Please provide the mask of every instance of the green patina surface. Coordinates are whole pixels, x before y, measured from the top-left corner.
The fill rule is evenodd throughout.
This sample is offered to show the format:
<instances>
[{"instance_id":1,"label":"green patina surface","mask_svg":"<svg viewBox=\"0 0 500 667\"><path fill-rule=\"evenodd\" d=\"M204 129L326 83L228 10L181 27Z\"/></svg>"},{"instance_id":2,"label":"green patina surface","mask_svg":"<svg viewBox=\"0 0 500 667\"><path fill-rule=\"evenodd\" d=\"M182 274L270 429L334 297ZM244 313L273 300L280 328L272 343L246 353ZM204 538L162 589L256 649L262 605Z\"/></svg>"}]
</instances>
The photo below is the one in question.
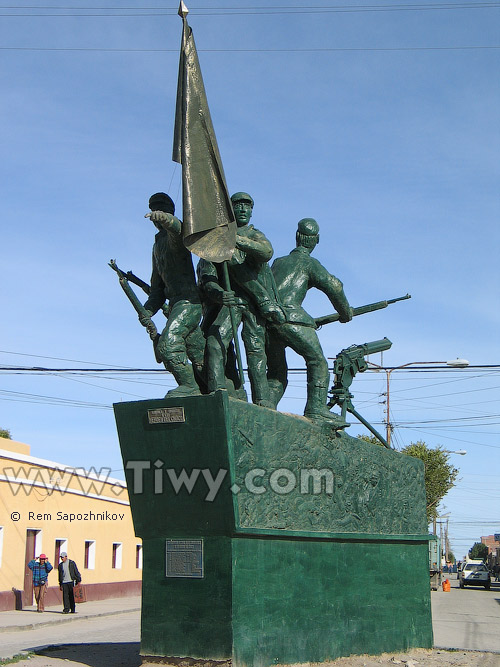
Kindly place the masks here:
<instances>
[{"instance_id":1,"label":"green patina surface","mask_svg":"<svg viewBox=\"0 0 500 667\"><path fill-rule=\"evenodd\" d=\"M422 462L342 434L339 438L328 428L316 426L303 419L228 399L224 391L212 396L144 401L114 405L125 468L136 460L150 469L126 471L135 530L144 541L143 598L141 651L144 655L187 656L217 660L231 658L238 667L326 660L353 653L376 653L432 644L425 495ZM203 539L204 575L202 579L166 578L166 539ZM155 408L184 406L186 423L148 424L147 411ZM324 474L315 494L312 477L306 494L300 487L302 470L331 470L331 476ZM192 489L175 492L168 470L179 476L183 470L194 481ZM204 476L214 481L225 470L220 490L209 500L210 488ZM273 492L272 486L290 484L290 493ZM280 468L288 471L273 483L270 476ZM266 489L256 494L252 485Z\"/></svg>"}]
</instances>

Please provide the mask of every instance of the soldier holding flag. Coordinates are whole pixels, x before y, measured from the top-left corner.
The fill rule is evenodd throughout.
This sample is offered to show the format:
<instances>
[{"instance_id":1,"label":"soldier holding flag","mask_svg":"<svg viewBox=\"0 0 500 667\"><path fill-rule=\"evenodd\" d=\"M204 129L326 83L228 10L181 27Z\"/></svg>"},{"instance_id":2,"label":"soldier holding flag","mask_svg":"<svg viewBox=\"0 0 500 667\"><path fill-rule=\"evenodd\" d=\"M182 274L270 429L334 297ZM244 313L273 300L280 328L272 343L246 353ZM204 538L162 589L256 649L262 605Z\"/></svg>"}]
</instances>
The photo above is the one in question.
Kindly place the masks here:
<instances>
[{"instance_id":1,"label":"soldier holding flag","mask_svg":"<svg viewBox=\"0 0 500 667\"><path fill-rule=\"evenodd\" d=\"M278 301L273 277L267 262L272 257L273 251L271 244L264 234L248 223L251 217L254 202L251 196L241 191L231 196L238 228L236 238L236 248L232 258L228 263L229 273L235 296L234 303L223 299L227 293L221 285L222 279L214 280L214 264L201 260L198 270L199 279L204 294L215 303L223 304L214 322L207 332L207 354L205 366L207 373L207 384L209 391L227 388L225 374L228 347L234 334L232 325L230 308L234 308L234 319L236 327L243 322L242 337L245 347L253 402L264 407L273 407L270 399L266 368L267 359L265 350L266 330L266 320L274 322L284 322L285 318Z\"/></svg>"}]
</instances>

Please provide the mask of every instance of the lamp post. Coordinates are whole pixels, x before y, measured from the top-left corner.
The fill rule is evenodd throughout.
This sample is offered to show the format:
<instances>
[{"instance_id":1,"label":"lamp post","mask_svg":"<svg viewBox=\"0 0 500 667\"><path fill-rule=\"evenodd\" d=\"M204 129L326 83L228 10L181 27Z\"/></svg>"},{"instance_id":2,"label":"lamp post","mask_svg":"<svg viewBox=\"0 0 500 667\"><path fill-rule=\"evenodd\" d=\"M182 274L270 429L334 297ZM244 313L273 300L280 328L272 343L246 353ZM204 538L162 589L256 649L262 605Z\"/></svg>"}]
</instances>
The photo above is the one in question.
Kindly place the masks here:
<instances>
[{"instance_id":1,"label":"lamp post","mask_svg":"<svg viewBox=\"0 0 500 667\"><path fill-rule=\"evenodd\" d=\"M390 376L393 371L417 365L436 365L434 364L445 365L454 368L464 368L469 366L469 361L464 359L458 359L447 361L416 361L407 363L396 367L389 368L373 363L375 362L368 361L369 368L372 368L376 370L383 370L386 374L386 440L389 445L391 445L391 439L392 427L390 423Z\"/></svg>"}]
</instances>

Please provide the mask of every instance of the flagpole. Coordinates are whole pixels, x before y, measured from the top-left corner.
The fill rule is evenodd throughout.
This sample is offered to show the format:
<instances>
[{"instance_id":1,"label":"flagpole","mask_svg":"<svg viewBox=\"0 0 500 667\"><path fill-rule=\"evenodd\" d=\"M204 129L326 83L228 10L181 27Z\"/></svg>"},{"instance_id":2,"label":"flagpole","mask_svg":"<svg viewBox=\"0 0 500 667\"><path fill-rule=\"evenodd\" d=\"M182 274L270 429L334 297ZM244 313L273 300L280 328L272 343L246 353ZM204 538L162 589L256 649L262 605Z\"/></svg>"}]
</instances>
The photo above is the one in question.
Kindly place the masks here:
<instances>
[{"instance_id":1,"label":"flagpole","mask_svg":"<svg viewBox=\"0 0 500 667\"><path fill-rule=\"evenodd\" d=\"M228 306L230 315L232 329L238 369L240 379L243 389L244 385L244 375L240 348L234 311L232 306ZM228 268L228 261L222 262L225 287L226 291L231 291Z\"/></svg>"},{"instance_id":2,"label":"flagpole","mask_svg":"<svg viewBox=\"0 0 500 667\"><path fill-rule=\"evenodd\" d=\"M190 252L216 264L222 263L224 290L231 291L227 261L232 257L236 242L236 225L219 152L210 114L192 31L187 22L188 9L182 0L177 11L183 22L183 28L179 68L172 160L182 164L183 196L183 243ZM244 388L244 376L235 315L233 307L228 305L240 380Z\"/></svg>"}]
</instances>

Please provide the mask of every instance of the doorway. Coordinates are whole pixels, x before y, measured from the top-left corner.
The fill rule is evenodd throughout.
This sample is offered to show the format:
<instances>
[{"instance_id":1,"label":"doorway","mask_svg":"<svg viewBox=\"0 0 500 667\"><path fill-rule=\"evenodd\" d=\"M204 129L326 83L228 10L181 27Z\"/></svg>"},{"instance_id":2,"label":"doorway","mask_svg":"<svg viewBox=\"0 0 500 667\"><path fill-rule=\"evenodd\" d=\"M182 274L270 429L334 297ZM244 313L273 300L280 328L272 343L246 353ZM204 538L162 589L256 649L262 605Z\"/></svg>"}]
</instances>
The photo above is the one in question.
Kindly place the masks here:
<instances>
[{"instance_id":1,"label":"doorway","mask_svg":"<svg viewBox=\"0 0 500 667\"><path fill-rule=\"evenodd\" d=\"M33 580L32 571L29 569L28 564L35 556L36 543L39 530L27 529L26 538L25 565L25 571L23 595L23 606L31 606L33 603Z\"/></svg>"}]
</instances>

